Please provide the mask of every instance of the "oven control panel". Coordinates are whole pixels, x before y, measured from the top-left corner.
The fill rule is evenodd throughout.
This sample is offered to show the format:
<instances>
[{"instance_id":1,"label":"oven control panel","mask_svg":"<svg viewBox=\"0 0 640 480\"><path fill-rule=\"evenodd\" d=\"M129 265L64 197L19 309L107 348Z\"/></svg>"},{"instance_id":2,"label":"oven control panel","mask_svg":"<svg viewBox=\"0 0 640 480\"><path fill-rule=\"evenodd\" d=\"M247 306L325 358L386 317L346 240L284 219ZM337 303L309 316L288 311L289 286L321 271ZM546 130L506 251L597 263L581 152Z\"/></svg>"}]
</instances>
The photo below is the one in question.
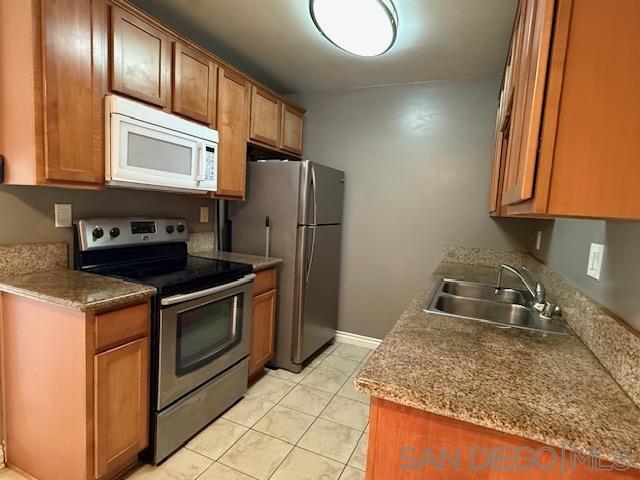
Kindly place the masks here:
<instances>
[{"instance_id":1,"label":"oven control panel","mask_svg":"<svg viewBox=\"0 0 640 480\"><path fill-rule=\"evenodd\" d=\"M186 220L178 218L95 218L79 220L77 226L79 246L81 251L119 247L134 246L149 244L180 242L187 242L189 235Z\"/></svg>"}]
</instances>

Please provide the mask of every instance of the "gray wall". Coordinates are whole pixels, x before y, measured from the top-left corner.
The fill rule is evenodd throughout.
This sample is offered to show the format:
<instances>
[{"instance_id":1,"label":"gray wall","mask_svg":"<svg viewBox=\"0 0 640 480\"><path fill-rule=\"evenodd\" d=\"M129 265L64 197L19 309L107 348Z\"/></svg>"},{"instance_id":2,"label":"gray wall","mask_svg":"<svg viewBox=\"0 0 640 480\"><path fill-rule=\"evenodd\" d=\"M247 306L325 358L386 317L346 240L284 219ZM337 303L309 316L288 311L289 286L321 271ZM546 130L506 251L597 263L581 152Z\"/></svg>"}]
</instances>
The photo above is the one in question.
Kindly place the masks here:
<instances>
[{"instance_id":1,"label":"gray wall","mask_svg":"<svg viewBox=\"0 0 640 480\"><path fill-rule=\"evenodd\" d=\"M213 231L214 200L190 195L123 189L108 189L104 191L84 191L44 187L0 186L0 244L60 241L72 242L72 228L54 228L54 203L72 203L74 219L98 216L118 216L137 215L186 217L190 230L198 232ZM199 223L199 210L201 206L209 207L209 223Z\"/></svg>"},{"instance_id":2,"label":"gray wall","mask_svg":"<svg viewBox=\"0 0 640 480\"><path fill-rule=\"evenodd\" d=\"M380 338L385 335L420 288L439 260L444 244L524 250L536 233L537 222L522 220L491 220L487 213L489 182L498 79L492 77L452 82L438 82L371 88L332 93L301 94L292 97L308 109L305 130L305 157L346 171L346 188L339 330Z\"/></svg>"},{"instance_id":3,"label":"gray wall","mask_svg":"<svg viewBox=\"0 0 640 480\"><path fill-rule=\"evenodd\" d=\"M562 274L584 292L606 308L620 317L636 330L640 332L640 254L636 249L640 243L640 222L607 221L563 219L544 227L542 247L540 251L531 250L534 255ZM590 246L592 242L605 244L605 249L600 282L586 275Z\"/></svg>"}]
</instances>

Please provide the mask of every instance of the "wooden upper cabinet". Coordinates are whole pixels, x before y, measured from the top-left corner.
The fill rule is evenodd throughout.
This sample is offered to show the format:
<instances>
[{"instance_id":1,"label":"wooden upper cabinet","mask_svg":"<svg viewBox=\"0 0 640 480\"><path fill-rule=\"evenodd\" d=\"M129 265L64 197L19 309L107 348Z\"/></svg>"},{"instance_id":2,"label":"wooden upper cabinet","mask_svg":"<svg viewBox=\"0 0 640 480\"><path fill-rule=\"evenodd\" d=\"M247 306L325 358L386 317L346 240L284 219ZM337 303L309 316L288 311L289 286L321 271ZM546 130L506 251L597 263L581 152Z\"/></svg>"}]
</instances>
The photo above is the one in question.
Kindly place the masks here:
<instances>
[{"instance_id":1,"label":"wooden upper cabinet","mask_svg":"<svg viewBox=\"0 0 640 480\"><path fill-rule=\"evenodd\" d=\"M567 0L521 0L513 36L510 88L503 91L503 96L512 98L512 104L501 105L501 115L508 120L509 128L496 136L496 153L500 142L507 152L503 157L498 183L502 182L501 214L512 216L573 217L616 219L640 219L640 144L638 112L640 108L640 53L636 47L640 42L640 33L636 19L640 17L640 2L633 0L618 0L614 8L606 2Z\"/></svg>"},{"instance_id":2,"label":"wooden upper cabinet","mask_svg":"<svg viewBox=\"0 0 640 480\"><path fill-rule=\"evenodd\" d=\"M111 12L111 89L129 96L164 108L169 106L170 86L171 51L171 39L161 31L135 16L118 7L113 6Z\"/></svg>"},{"instance_id":3,"label":"wooden upper cabinet","mask_svg":"<svg viewBox=\"0 0 640 480\"><path fill-rule=\"evenodd\" d=\"M217 127L219 134L220 142L218 156L218 185L216 195L225 197L244 198L246 181L246 162L249 112L251 91L249 81L241 75L231 70L220 67L218 71Z\"/></svg>"},{"instance_id":4,"label":"wooden upper cabinet","mask_svg":"<svg viewBox=\"0 0 640 480\"><path fill-rule=\"evenodd\" d=\"M559 4L554 39L547 97L541 154L541 171L538 179L543 195L536 199L536 211L545 208L549 214L605 218L640 219L640 64L640 29L637 24L640 17L640 3L636 0L619 0L615 2L577 1L560 0Z\"/></svg>"},{"instance_id":5,"label":"wooden upper cabinet","mask_svg":"<svg viewBox=\"0 0 640 480\"><path fill-rule=\"evenodd\" d=\"M531 198L533 194L540 136L540 130L544 105L544 96L554 11L554 0L521 0L519 12L519 18L516 30L516 44L513 109L506 157L507 161L503 187L502 204L506 205L520 202Z\"/></svg>"},{"instance_id":6,"label":"wooden upper cabinet","mask_svg":"<svg viewBox=\"0 0 640 480\"><path fill-rule=\"evenodd\" d=\"M208 57L178 42L174 42L173 53L173 112L196 121L207 124L215 129L216 100L217 92L217 65Z\"/></svg>"},{"instance_id":7,"label":"wooden upper cabinet","mask_svg":"<svg viewBox=\"0 0 640 480\"><path fill-rule=\"evenodd\" d=\"M287 103L282 103L282 129L280 149L299 155L302 155L303 130L304 111L297 108Z\"/></svg>"},{"instance_id":8,"label":"wooden upper cabinet","mask_svg":"<svg viewBox=\"0 0 640 480\"><path fill-rule=\"evenodd\" d=\"M502 216L504 208L501 204L505 165L508 148L514 92L513 83L513 64L515 52L518 45L516 41L512 40L509 51L499 98L496 120L495 135L495 141L492 160L491 188L490 192L489 211L493 216Z\"/></svg>"},{"instance_id":9,"label":"wooden upper cabinet","mask_svg":"<svg viewBox=\"0 0 640 480\"><path fill-rule=\"evenodd\" d=\"M44 84L44 117L46 137L45 146L45 178L50 181L100 183L104 180L102 95L104 88L104 77L106 72L102 54L105 46L100 33L106 33L98 1L63 0L56 2L42 2L42 9Z\"/></svg>"},{"instance_id":10,"label":"wooden upper cabinet","mask_svg":"<svg viewBox=\"0 0 640 480\"><path fill-rule=\"evenodd\" d=\"M278 148L279 146L281 127L281 102L278 97L259 87L251 85L250 139Z\"/></svg>"}]
</instances>

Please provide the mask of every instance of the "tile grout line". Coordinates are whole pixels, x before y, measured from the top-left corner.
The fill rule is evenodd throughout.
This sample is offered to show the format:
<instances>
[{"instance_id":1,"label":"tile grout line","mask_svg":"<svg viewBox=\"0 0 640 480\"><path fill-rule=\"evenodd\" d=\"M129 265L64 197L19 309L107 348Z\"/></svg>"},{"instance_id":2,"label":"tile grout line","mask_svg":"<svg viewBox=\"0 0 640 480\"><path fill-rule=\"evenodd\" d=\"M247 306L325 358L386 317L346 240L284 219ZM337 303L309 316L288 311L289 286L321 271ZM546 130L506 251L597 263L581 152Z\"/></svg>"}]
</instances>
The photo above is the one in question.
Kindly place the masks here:
<instances>
[{"instance_id":1,"label":"tile grout line","mask_svg":"<svg viewBox=\"0 0 640 480\"><path fill-rule=\"evenodd\" d=\"M291 450L278 465L274 471L267 479L271 479L286 460L293 452L297 448L337 463L343 466L337 479L342 476L355 452L359 443L366 432L366 427L361 431L352 427L324 418L321 420L360 432L360 435L354 448L347 459L346 464L298 445L300 441L321 416L329 405L337 396L363 404L363 403L337 394L346 384L362 367L364 362L368 360L366 355L359 363L355 370L348 375L346 380L342 383L335 393L323 391L312 386L306 385L300 383L306 376L297 382L293 382L278 377L274 375L270 376L293 385L291 389L286 392L278 402L273 402L252 394L246 393L246 395L256 398L269 403L273 403L273 407L270 407L250 428L225 417L224 420L248 429L237 439L215 460L209 457L184 446L184 448L212 462L205 470L192 479L197 480L213 465L217 463L256 480L256 478L248 474L219 461L222 457L232 449L248 432L252 431L283 442L291 446ZM266 433L255 430L252 428L274 409L277 405L304 414L315 417L313 422L309 425L298 439L295 444L286 441ZM281 405L281 401L294 389L296 384L314 390L332 395L329 401L317 416L292 408ZM335 346L331 352L325 356L318 366L322 364L330 355L340 359L353 361L354 360L333 355L333 351L339 347ZM314 372L317 368L317 366L310 369ZM338 374L343 372L334 369ZM364 471L352 466L355 470ZM223 419L223 416L218 417Z\"/></svg>"},{"instance_id":2,"label":"tile grout line","mask_svg":"<svg viewBox=\"0 0 640 480\"><path fill-rule=\"evenodd\" d=\"M274 471L272 475L268 478L271 479L275 475L280 467L293 452L298 448L313 454L342 465L342 468L338 476L338 480L342 476L358 445L365 433L366 427L361 431L358 429L353 428L325 418L321 419L325 421L360 432L358 439L354 448L349 455L345 464L334 459L300 446L299 443L306 434L321 416L326 409L335 397L339 396L342 398L347 398L348 400L357 401L338 395L338 393L357 371L364 361L364 358L358 365L355 370L348 375L346 380L343 382L335 393L326 392L307 385L299 384L306 376L296 384L315 390L333 395L329 401L318 415L311 415L306 412L302 412L293 408L287 407L281 404L282 401L293 389L288 392L280 399L276 405L280 405L282 408L286 408L315 417L313 422L309 425L298 439L295 444L284 441L293 446L293 448L282 461ZM315 370L319 366L329 357L334 354L330 353L318 364L319 365L311 370ZM270 437L283 441L283 440L263 432L254 431L262 433ZM340 358L344 360L351 360L335 355L336 358ZM249 429L253 430L253 426ZM363 402L357 402L363 404ZM257 421L254 426L258 423ZM358 469L356 467L352 467Z\"/></svg>"},{"instance_id":3,"label":"tile grout line","mask_svg":"<svg viewBox=\"0 0 640 480\"><path fill-rule=\"evenodd\" d=\"M192 480L196 480L203 476L211 467L217 463L223 466L250 478L254 480L259 480L259 479L241 471L227 465L221 463L217 461L214 461L209 467Z\"/></svg>"},{"instance_id":4,"label":"tile grout line","mask_svg":"<svg viewBox=\"0 0 640 480\"><path fill-rule=\"evenodd\" d=\"M237 425L242 426L249 429L241 435L233 444L218 457L218 460L214 460L212 461L220 463L225 466L232 468L225 464L219 461L220 457L221 458L239 442L241 438L243 438L249 431L253 431L264 435L274 439L282 441L292 446L292 449L278 465L274 471L269 477L269 480L273 476L284 462L291 454L296 447L301 449L328 459L333 461L337 461L330 458L312 451L303 448L298 446L299 442L319 417L320 416L315 416L314 420L300 437L295 444L292 444L283 440L273 436L253 429L254 426L263 418L270 412L271 412L276 405L280 405L280 403L295 387L295 386L285 394L277 403L271 402L263 398L247 393L249 395L255 398L272 403L274 403L274 407L271 407L265 414L250 427L246 427L245 425L242 425L229 419L224 419ZM238 471L243 474L250 476L252 478L256 478L249 475L244 472L234 469L234 470ZM199 454L210 460L212 458ZM334 393L330 401L335 397ZM344 466L341 473L341 475L344 470ZM297 411L299 410L292 409L291 410ZM298 383L294 385L301 385ZM284 408L289 408L287 407L281 406ZM305 412L298 412L301 413L307 413ZM307 415L314 416L309 414L307 414ZM353 454L352 452L349 457ZM285 381L287 380L279 379ZM294 383L290 382L286 381L289 383ZM193 453L198 453L197 451ZM338 422L331 422L334 423ZM342 462L336 462L341 463ZM346 466L346 464L343 465ZM311 388L313 387L308 387ZM327 393L329 392L324 392Z\"/></svg>"}]
</instances>

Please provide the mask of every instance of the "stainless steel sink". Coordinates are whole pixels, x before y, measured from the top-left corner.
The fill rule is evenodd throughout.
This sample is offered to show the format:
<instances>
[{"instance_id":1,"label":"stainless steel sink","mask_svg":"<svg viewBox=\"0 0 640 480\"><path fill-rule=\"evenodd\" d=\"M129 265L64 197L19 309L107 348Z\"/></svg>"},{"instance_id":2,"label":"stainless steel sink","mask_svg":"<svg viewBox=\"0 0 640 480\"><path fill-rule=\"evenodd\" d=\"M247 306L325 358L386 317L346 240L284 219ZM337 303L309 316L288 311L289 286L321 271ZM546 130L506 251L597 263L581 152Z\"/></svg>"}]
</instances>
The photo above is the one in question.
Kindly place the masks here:
<instances>
[{"instance_id":1,"label":"stainless steel sink","mask_svg":"<svg viewBox=\"0 0 640 480\"><path fill-rule=\"evenodd\" d=\"M505 288L501 289L496 294L496 287L494 286L465 282L461 282L450 280L443 280L442 292L459 297L470 298L515 304L527 306L531 302L532 298L528 292L520 290Z\"/></svg>"},{"instance_id":2,"label":"stainless steel sink","mask_svg":"<svg viewBox=\"0 0 640 480\"><path fill-rule=\"evenodd\" d=\"M495 286L466 282L457 281L452 279L443 279L435 289L425 308L426 312L474 320L495 325L501 328L516 328L556 334L568 334L569 332L560 314L556 312L549 320L540 316L539 312L530 306L532 296L526 291L503 288L496 293Z\"/></svg>"}]
</instances>

